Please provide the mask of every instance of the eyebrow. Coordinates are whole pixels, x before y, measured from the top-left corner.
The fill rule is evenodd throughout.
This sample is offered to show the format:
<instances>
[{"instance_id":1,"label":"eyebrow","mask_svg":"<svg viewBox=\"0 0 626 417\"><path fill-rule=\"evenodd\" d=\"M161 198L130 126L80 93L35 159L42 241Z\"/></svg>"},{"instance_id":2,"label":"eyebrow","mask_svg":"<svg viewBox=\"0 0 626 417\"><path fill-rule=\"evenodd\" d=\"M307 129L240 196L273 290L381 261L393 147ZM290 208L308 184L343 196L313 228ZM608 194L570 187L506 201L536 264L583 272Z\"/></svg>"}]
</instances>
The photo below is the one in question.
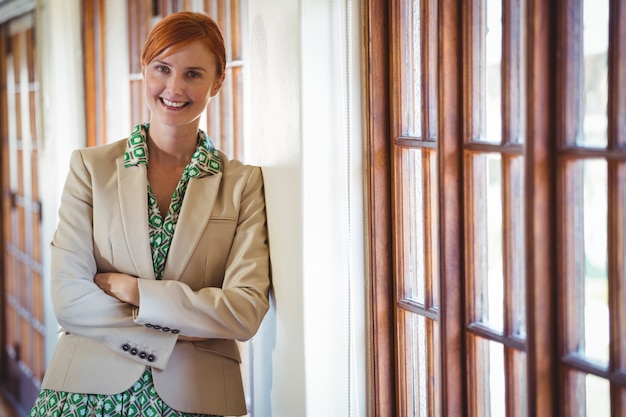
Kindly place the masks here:
<instances>
[{"instance_id":1,"label":"eyebrow","mask_svg":"<svg viewBox=\"0 0 626 417\"><path fill-rule=\"evenodd\" d=\"M207 72L207 70L203 67L188 67L185 69L189 70L200 71Z\"/></svg>"},{"instance_id":2,"label":"eyebrow","mask_svg":"<svg viewBox=\"0 0 626 417\"><path fill-rule=\"evenodd\" d=\"M185 69L189 71L190 70L197 71L208 72L206 68L199 66L201 67L186 67ZM164 65L172 67L170 66L173 66L169 63L165 61L161 60L154 60L153 62L155 63Z\"/></svg>"}]
</instances>

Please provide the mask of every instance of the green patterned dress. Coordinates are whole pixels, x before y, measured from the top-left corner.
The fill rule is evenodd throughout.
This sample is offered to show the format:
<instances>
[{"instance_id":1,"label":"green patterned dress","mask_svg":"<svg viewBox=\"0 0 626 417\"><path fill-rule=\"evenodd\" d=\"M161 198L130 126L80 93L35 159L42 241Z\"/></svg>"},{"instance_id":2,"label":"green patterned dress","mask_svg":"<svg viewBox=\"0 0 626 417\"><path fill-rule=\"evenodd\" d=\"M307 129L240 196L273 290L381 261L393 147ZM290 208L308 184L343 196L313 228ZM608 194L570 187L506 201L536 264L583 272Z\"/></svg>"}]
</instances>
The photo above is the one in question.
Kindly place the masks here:
<instances>
[{"instance_id":1,"label":"green patterned dress","mask_svg":"<svg viewBox=\"0 0 626 417\"><path fill-rule=\"evenodd\" d=\"M28 417L213 417L219 417L211 415L187 413L174 410L164 403L156 391L152 378L151 368L147 368L137 382L129 389L116 395L84 394L63 392L44 389L40 393ZM155 196L148 185L148 204L150 240L154 269L157 279L161 279L180 210L187 187L190 178L215 174L221 170L219 157L210 140L204 132L199 129L197 147L190 162L185 168L174 193L165 220L161 217ZM147 144L146 140L149 124L136 126L128 141L125 156L125 167L148 164Z\"/></svg>"}]
</instances>

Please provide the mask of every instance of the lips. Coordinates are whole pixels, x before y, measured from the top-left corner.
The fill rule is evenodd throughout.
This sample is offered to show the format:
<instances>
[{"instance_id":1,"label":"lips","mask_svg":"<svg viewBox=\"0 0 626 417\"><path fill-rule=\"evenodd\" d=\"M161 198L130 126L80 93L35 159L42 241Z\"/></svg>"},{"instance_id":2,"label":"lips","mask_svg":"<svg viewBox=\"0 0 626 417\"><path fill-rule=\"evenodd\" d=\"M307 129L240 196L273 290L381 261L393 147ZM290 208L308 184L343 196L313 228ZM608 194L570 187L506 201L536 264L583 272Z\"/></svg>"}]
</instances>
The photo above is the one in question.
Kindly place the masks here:
<instances>
[{"instance_id":1,"label":"lips","mask_svg":"<svg viewBox=\"0 0 626 417\"><path fill-rule=\"evenodd\" d=\"M171 101L165 98L161 97L160 96L160 101L167 107L178 109L183 107L189 104L189 102L179 101Z\"/></svg>"}]
</instances>

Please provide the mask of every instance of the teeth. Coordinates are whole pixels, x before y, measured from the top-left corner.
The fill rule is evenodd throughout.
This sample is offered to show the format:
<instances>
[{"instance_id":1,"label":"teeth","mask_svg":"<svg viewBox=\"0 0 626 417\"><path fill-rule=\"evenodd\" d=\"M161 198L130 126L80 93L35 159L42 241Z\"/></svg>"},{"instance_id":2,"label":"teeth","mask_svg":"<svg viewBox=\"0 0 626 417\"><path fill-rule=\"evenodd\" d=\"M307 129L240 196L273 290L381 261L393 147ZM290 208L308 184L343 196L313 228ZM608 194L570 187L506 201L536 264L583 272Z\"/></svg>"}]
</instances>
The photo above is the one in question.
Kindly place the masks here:
<instances>
[{"instance_id":1,"label":"teeth","mask_svg":"<svg viewBox=\"0 0 626 417\"><path fill-rule=\"evenodd\" d=\"M185 102L175 102L162 98L163 103L170 107L174 107L178 108L182 107L187 103Z\"/></svg>"}]
</instances>

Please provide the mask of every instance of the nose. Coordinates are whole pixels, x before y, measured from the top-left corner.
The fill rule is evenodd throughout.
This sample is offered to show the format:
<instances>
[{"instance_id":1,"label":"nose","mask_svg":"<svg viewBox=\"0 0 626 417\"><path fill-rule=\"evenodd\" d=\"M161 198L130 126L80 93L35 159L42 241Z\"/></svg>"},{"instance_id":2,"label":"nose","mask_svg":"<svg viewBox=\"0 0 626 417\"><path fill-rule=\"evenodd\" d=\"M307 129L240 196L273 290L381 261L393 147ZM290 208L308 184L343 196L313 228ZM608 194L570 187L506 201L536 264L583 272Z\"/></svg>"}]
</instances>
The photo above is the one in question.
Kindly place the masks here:
<instances>
[{"instance_id":1,"label":"nose","mask_svg":"<svg viewBox=\"0 0 626 417\"><path fill-rule=\"evenodd\" d=\"M183 93L184 89L184 80L179 76L173 73L168 79L166 84L167 92L173 95L178 95Z\"/></svg>"}]
</instances>

